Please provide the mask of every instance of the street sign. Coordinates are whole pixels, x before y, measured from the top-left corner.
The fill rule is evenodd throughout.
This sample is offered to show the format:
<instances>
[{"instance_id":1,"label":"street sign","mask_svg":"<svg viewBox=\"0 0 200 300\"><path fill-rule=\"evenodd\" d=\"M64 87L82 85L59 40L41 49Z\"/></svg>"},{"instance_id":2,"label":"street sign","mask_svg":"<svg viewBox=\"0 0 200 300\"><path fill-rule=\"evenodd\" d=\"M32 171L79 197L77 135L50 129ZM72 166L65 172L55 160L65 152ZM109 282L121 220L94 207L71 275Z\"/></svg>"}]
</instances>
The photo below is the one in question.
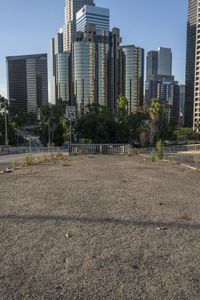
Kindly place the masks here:
<instances>
[{"instance_id":1,"label":"street sign","mask_svg":"<svg viewBox=\"0 0 200 300\"><path fill-rule=\"evenodd\" d=\"M67 106L66 109L66 117L71 120L75 120L76 118L76 107L74 106Z\"/></svg>"}]
</instances>

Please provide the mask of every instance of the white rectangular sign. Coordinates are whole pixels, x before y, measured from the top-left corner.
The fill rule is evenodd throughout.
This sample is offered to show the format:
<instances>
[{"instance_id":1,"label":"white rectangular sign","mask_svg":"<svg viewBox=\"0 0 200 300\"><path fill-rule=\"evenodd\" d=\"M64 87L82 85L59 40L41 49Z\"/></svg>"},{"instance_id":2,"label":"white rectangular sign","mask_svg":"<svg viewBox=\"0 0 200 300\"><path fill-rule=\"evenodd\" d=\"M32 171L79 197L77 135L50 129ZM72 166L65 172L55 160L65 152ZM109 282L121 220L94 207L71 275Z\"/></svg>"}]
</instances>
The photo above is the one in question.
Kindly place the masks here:
<instances>
[{"instance_id":1,"label":"white rectangular sign","mask_svg":"<svg viewBox=\"0 0 200 300\"><path fill-rule=\"evenodd\" d=\"M66 109L66 116L67 118L72 120L76 119L76 107L74 106L67 106Z\"/></svg>"}]
</instances>

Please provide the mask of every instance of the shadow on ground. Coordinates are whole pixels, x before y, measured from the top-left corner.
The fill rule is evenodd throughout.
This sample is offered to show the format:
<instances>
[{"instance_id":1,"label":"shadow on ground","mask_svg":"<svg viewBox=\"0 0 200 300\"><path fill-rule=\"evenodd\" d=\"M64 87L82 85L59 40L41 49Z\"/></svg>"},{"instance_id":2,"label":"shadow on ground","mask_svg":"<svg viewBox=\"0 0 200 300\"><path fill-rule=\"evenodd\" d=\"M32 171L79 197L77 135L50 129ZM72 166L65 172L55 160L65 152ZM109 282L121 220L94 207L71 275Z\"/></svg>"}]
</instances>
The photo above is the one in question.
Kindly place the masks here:
<instances>
[{"instance_id":1,"label":"shadow on ground","mask_svg":"<svg viewBox=\"0 0 200 300\"><path fill-rule=\"evenodd\" d=\"M1 221L8 222L47 222L51 221L60 222L76 222L84 224L113 224L125 226L151 227L162 227L166 228L185 229L191 229L200 230L200 224L196 223L186 223L170 222L166 222L146 220L126 220L111 218L103 218L87 217L56 215L20 215L0 215L0 223Z\"/></svg>"}]
</instances>

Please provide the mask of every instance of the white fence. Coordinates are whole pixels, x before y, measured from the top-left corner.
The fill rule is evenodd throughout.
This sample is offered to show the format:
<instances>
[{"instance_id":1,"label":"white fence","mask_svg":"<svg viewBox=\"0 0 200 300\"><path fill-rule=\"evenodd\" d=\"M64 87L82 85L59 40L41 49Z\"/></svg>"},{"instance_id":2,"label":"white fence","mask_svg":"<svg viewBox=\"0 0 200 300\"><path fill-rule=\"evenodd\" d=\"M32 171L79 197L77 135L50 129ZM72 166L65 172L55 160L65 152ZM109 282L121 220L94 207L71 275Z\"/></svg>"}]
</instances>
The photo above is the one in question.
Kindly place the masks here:
<instances>
[{"instance_id":1,"label":"white fence","mask_svg":"<svg viewBox=\"0 0 200 300\"><path fill-rule=\"evenodd\" d=\"M85 145L77 144L72 144L71 147L71 152L72 156L74 154L124 154L128 153L129 149L130 149L130 145L114 144L89 144Z\"/></svg>"}]
</instances>

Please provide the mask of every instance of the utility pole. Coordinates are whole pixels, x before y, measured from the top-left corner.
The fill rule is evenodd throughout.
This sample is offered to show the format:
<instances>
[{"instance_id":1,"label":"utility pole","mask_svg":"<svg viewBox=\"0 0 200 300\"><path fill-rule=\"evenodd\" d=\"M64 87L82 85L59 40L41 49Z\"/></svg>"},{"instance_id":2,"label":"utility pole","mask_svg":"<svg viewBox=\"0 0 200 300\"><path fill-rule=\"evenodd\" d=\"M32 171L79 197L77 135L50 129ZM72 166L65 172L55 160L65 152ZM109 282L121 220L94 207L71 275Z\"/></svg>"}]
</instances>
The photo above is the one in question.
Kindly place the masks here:
<instances>
[{"instance_id":1,"label":"utility pole","mask_svg":"<svg viewBox=\"0 0 200 300\"><path fill-rule=\"evenodd\" d=\"M9 143L8 138L8 127L7 116L7 112L5 107L5 144L7 148Z\"/></svg>"},{"instance_id":2,"label":"utility pole","mask_svg":"<svg viewBox=\"0 0 200 300\"><path fill-rule=\"evenodd\" d=\"M67 106L66 109L66 116L67 118L70 122L70 129L69 144L69 155L73 154L72 153L72 146L71 148L72 140L72 120L75 120L76 118L76 107L74 106Z\"/></svg>"}]
</instances>

